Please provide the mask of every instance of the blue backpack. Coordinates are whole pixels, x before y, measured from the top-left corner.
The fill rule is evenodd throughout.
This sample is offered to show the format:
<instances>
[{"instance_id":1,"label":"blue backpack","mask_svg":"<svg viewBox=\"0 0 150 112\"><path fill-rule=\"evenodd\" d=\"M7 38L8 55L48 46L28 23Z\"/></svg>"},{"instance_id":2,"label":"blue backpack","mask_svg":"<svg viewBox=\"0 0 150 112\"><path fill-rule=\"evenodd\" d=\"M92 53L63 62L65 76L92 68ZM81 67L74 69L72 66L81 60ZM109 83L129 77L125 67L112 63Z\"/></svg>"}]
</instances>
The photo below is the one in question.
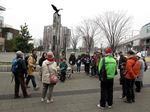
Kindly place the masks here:
<instances>
[{"instance_id":1,"label":"blue backpack","mask_svg":"<svg viewBox=\"0 0 150 112\"><path fill-rule=\"evenodd\" d=\"M12 64L11 70L13 74L16 74L18 70L18 65L19 67L18 62L19 59L15 59L17 58L13 59Z\"/></svg>"}]
</instances>

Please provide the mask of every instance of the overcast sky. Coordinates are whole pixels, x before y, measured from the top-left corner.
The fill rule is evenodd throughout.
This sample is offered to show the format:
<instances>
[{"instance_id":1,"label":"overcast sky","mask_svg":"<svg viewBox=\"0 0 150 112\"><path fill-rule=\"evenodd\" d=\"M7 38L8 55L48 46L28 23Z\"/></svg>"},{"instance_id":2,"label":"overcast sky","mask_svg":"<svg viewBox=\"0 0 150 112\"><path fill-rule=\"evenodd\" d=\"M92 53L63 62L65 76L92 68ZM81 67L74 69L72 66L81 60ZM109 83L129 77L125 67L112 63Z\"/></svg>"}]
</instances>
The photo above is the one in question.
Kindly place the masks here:
<instances>
[{"instance_id":1,"label":"overcast sky","mask_svg":"<svg viewBox=\"0 0 150 112\"><path fill-rule=\"evenodd\" d=\"M43 32L44 26L51 24L52 24L53 16L54 11L53 10L51 6L51 4L55 4L58 8L63 8L62 12L61 10L60 12L62 16L62 25L70 28L71 27L79 24L83 19L90 18L94 18L94 17L107 11L126 11L128 16L132 16L133 18L133 22L132 29L135 30L140 30L141 27L146 24L150 22L150 0L0 0L0 5L5 7L6 11L0 14L4 16L4 20L5 24L9 24L15 28L20 29L20 25L22 25L26 22L29 28L30 33L33 37L34 38L42 38L43 36Z\"/></svg>"}]
</instances>

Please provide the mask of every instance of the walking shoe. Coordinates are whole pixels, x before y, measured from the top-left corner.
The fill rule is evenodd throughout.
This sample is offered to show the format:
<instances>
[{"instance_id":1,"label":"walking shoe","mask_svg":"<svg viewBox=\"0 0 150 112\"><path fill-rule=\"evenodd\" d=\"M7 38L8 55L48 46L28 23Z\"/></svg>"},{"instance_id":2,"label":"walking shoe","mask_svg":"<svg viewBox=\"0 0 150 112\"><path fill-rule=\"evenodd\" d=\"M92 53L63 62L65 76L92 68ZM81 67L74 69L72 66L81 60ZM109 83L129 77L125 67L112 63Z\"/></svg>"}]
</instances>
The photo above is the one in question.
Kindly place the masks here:
<instances>
[{"instance_id":1,"label":"walking shoe","mask_svg":"<svg viewBox=\"0 0 150 112\"><path fill-rule=\"evenodd\" d=\"M121 96L118 98L123 99L125 98L125 96Z\"/></svg>"},{"instance_id":2,"label":"walking shoe","mask_svg":"<svg viewBox=\"0 0 150 112\"><path fill-rule=\"evenodd\" d=\"M111 109L112 107L113 106L108 106L108 109Z\"/></svg>"},{"instance_id":3,"label":"walking shoe","mask_svg":"<svg viewBox=\"0 0 150 112\"><path fill-rule=\"evenodd\" d=\"M41 102L44 102L45 99L43 98L41 98Z\"/></svg>"},{"instance_id":4,"label":"walking shoe","mask_svg":"<svg viewBox=\"0 0 150 112\"><path fill-rule=\"evenodd\" d=\"M54 101L54 99L52 99L51 98L50 103L53 103Z\"/></svg>"},{"instance_id":5,"label":"walking shoe","mask_svg":"<svg viewBox=\"0 0 150 112\"><path fill-rule=\"evenodd\" d=\"M124 102L127 103L132 103L132 101L125 100Z\"/></svg>"},{"instance_id":6,"label":"walking shoe","mask_svg":"<svg viewBox=\"0 0 150 112\"><path fill-rule=\"evenodd\" d=\"M23 97L25 98L30 98L31 96L30 95L26 95L26 96Z\"/></svg>"},{"instance_id":7,"label":"walking shoe","mask_svg":"<svg viewBox=\"0 0 150 112\"><path fill-rule=\"evenodd\" d=\"M48 103L50 103L50 100L45 101Z\"/></svg>"},{"instance_id":8,"label":"walking shoe","mask_svg":"<svg viewBox=\"0 0 150 112\"><path fill-rule=\"evenodd\" d=\"M133 104L135 101L135 99L132 99Z\"/></svg>"},{"instance_id":9,"label":"walking shoe","mask_svg":"<svg viewBox=\"0 0 150 112\"><path fill-rule=\"evenodd\" d=\"M34 89L35 91L39 90L39 87L37 85Z\"/></svg>"},{"instance_id":10,"label":"walking shoe","mask_svg":"<svg viewBox=\"0 0 150 112\"><path fill-rule=\"evenodd\" d=\"M21 97L22 96L14 96L15 99L17 99Z\"/></svg>"},{"instance_id":11,"label":"walking shoe","mask_svg":"<svg viewBox=\"0 0 150 112\"><path fill-rule=\"evenodd\" d=\"M99 105L101 104L97 104L97 107L101 109L103 109L105 108Z\"/></svg>"}]
</instances>

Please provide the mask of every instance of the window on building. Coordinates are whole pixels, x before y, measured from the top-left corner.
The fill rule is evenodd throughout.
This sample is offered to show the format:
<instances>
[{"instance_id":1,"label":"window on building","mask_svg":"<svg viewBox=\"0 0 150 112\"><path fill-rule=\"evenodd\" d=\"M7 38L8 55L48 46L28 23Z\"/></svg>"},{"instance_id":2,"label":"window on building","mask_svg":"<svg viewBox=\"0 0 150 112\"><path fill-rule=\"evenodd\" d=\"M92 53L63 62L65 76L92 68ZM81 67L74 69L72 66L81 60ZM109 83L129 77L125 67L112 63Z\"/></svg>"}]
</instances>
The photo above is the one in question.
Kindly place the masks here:
<instances>
[{"instance_id":1,"label":"window on building","mask_svg":"<svg viewBox=\"0 0 150 112\"><path fill-rule=\"evenodd\" d=\"M150 25L148 25L146 31L148 34L150 31Z\"/></svg>"},{"instance_id":2,"label":"window on building","mask_svg":"<svg viewBox=\"0 0 150 112\"><path fill-rule=\"evenodd\" d=\"M9 32L7 34L7 40L9 40L13 39L13 33Z\"/></svg>"}]
</instances>

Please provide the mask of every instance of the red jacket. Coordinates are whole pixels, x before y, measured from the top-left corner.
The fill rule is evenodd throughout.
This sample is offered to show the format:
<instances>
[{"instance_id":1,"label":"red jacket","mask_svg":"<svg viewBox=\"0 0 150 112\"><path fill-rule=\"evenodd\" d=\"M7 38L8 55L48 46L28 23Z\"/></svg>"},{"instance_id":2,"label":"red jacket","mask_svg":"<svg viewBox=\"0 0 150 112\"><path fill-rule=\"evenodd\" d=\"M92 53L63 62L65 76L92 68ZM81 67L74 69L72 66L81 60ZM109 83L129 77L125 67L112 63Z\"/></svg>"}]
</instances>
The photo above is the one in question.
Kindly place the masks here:
<instances>
[{"instance_id":1,"label":"red jacket","mask_svg":"<svg viewBox=\"0 0 150 112\"><path fill-rule=\"evenodd\" d=\"M136 77L132 69L132 68L137 60L138 59L134 56L135 57L131 57L127 59L126 67L125 72L125 78L130 79L135 79Z\"/></svg>"}]
</instances>

